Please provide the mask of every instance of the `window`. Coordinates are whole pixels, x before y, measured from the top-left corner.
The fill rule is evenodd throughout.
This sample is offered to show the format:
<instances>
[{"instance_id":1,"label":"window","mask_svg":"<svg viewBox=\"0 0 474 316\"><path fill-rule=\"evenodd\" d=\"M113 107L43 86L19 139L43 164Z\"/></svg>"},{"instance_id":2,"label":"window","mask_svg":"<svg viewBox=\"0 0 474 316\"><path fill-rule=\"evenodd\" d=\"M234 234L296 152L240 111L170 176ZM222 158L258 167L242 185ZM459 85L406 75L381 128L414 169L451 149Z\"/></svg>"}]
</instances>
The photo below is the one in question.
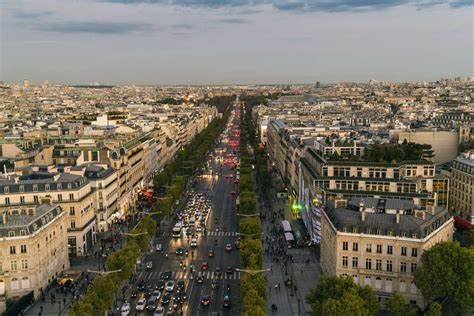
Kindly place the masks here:
<instances>
[{"instance_id":1,"label":"window","mask_svg":"<svg viewBox=\"0 0 474 316\"><path fill-rule=\"evenodd\" d=\"M366 252L371 253L371 248L372 250L371 244L367 244L366 247Z\"/></svg>"},{"instance_id":2,"label":"window","mask_svg":"<svg viewBox=\"0 0 474 316\"><path fill-rule=\"evenodd\" d=\"M75 220L71 220L70 225L70 227L74 229L75 227Z\"/></svg>"},{"instance_id":3,"label":"window","mask_svg":"<svg viewBox=\"0 0 474 316\"><path fill-rule=\"evenodd\" d=\"M366 285L370 286L371 284L371 276L366 276L365 279L365 285Z\"/></svg>"},{"instance_id":4,"label":"window","mask_svg":"<svg viewBox=\"0 0 474 316\"><path fill-rule=\"evenodd\" d=\"M5 194L9 194L10 192L9 191L9 187L7 186L4 187L4 192Z\"/></svg>"},{"instance_id":5,"label":"window","mask_svg":"<svg viewBox=\"0 0 474 316\"><path fill-rule=\"evenodd\" d=\"M58 194L58 202L61 202L62 200L62 194Z\"/></svg>"},{"instance_id":6,"label":"window","mask_svg":"<svg viewBox=\"0 0 474 316\"><path fill-rule=\"evenodd\" d=\"M33 185L33 192L37 192L38 190L38 185Z\"/></svg>"},{"instance_id":7,"label":"window","mask_svg":"<svg viewBox=\"0 0 474 316\"><path fill-rule=\"evenodd\" d=\"M28 268L28 261L26 260L21 260L21 266L22 270L27 270Z\"/></svg>"},{"instance_id":8,"label":"window","mask_svg":"<svg viewBox=\"0 0 474 316\"><path fill-rule=\"evenodd\" d=\"M411 273L414 273L415 272L417 268L417 264L415 263L411 263Z\"/></svg>"},{"instance_id":9,"label":"window","mask_svg":"<svg viewBox=\"0 0 474 316\"><path fill-rule=\"evenodd\" d=\"M10 254L16 254L16 247L14 246L10 246Z\"/></svg>"},{"instance_id":10,"label":"window","mask_svg":"<svg viewBox=\"0 0 474 316\"><path fill-rule=\"evenodd\" d=\"M352 246L353 250L354 251L358 251L358 243L353 243L353 248Z\"/></svg>"},{"instance_id":11,"label":"window","mask_svg":"<svg viewBox=\"0 0 474 316\"><path fill-rule=\"evenodd\" d=\"M376 277L375 282L375 288L377 289L381 289L381 279L380 277Z\"/></svg>"},{"instance_id":12,"label":"window","mask_svg":"<svg viewBox=\"0 0 474 316\"><path fill-rule=\"evenodd\" d=\"M23 277L22 280L22 289L28 289L30 288L30 284L29 279L28 277Z\"/></svg>"},{"instance_id":13,"label":"window","mask_svg":"<svg viewBox=\"0 0 474 316\"><path fill-rule=\"evenodd\" d=\"M69 200L72 200L70 201L74 200L74 195L75 194L71 193L69 195Z\"/></svg>"},{"instance_id":14,"label":"window","mask_svg":"<svg viewBox=\"0 0 474 316\"><path fill-rule=\"evenodd\" d=\"M75 207L70 207L70 215L74 216L75 214Z\"/></svg>"},{"instance_id":15,"label":"window","mask_svg":"<svg viewBox=\"0 0 474 316\"><path fill-rule=\"evenodd\" d=\"M366 268L367 270L371 270L372 266L372 262L370 258L367 258L366 261Z\"/></svg>"},{"instance_id":16,"label":"window","mask_svg":"<svg viewBox=\"0 0 474 316\"><path fill-rule=\"evenodd\" d=\"M34 202L36 205L39 201L39 197L36 195L33 196L34 200Z\"/></svg>"},{"instance_id":17,"label":"window","mask_svg":"<svg viewBox=\"0 0 474 316\"><path fill-rule=\"evenodd\" d=\"M418 248L417 250L417 248L412 248L412 257L417 257Z\"/></svg>"},{"instance_id":18,"label":"window","mask_svg":"<svg viewBox=\"0 0 474 316\"><path fill-rule=\"evenodd\" d=\"M11 281L11 290L18 290L19 288L19 283L18 279L14 278Z\"/></svg>"},{"instance_id":19,"label":"window","mask_svg":"<svg viewBox=\"0 0 474 316\"><path fill-rule=\"evenodd\" d=\"M401 247L401 256L406 256L407 254L407 248L405 247Z\"/></svg>"},{"instance_id":20,"label":"window","mask_svg":"<svg viewBox=\"0 0 474 316\"><path fill-rule=\"evenodd\" d=\"M17 264L16 260L12 260L14 261L11 261L11 271L16 271L17 269Z\"/></svg>"},{"instance_id":21,"label":"window","mask_svg":"<svg viewBox=\"0 0 474 316\"><path fill-rule=\"evenodd\" d=\"M342 259L342 263L343 267L348 267L348 258L347 256L343 256Z\"/></svg>"},{"instance_id":22,"label":"window","mask_svg":"<svg viewBox=\"0 0 474 316\"><path fill-rule=\"evenodd\" d=\"M57 190L62 190L62 185L63 184L59 183L57 185Z\"/></svg>"},{"instance_id":23,"label":"window","mask_svg":"<svg viewBox=\"0 0 474 316\"><path fill-rule=\"evenodd\" d=\"M20 202L21 204L25 204L25 197L24 196L20 196Z\"/></svg>"},{"instance_id":24,"label":"window","mask_svg":"<svg viewBox=\"0 0 474 316\"><path fill-rule=\"evenodd\" d=\"M348 250L348 243L349 242L345 241L343 243L343 250Z\"/></svg>"},{"instance_id":25,"label":"window","mask_svg":"<svg viewBox=\"0 0 474 316\"><path fill-rule=\"evenodd\" d=\"M5 203L6 205L10 205L10 198L9 197L5 197Z\"/></svg>"},{"instance_id":26,"label":"window","mask_svg":"<svg viewBox=\"0 0 474 316\"><path fill-rule=\"evenodd\" d=\"M382 245L379 244L376 246L377 248L376 252L380 254L381 252L382 254Z\"/></svg>"},{"instance_id":27,"label":"window","mask_svg":"<svg viewBox=\"0 0 474 316\"><path fill-rule=\"evenodd\" d=\"M72 184L70 183L68 183L67 188L70 189L72 188Z\"/></svg>"},{"instance_id":28,"label":"window","mask_svg":"<svg viewBox=\"0 0 474 316\"><path fill-rule=\"evenodd\" d=\"M358 257L353 257L352 260L352 266L353 268L357 268L358 266Z\"/></svg>"},{"instance_id":29,"label":"window","mask_svg":"<svg viewBox=\"0 0 474 316\"><path fill-rule=\"evenodd\" d=\"M20 193L24 193L24 186L22 185L19 186L19 191Z\"/></svg>"},{"instance_id":30,"label":"window","mask_svg":"<svg viewBox=\"0 0 474 316\"><path fill-rule=\"evenodd\" d=\"M45 184L45 191L49 191L50 189L50 185L49 184Z\"/></svg>"},{"instance_id":31,"label":"window","mask_svg":"<svg viewBox=\"0 0 474 316\"><path fill-rule=\"evenodd\" d=\"M387 245L387 254L393 254L393 246L389 245L388 247Z\"/></svg>"},{"instance_id":32,"label":"window","mask_svg":"<svg viewBox=\"0 0 474 316\"><path fill-rule=\"evenodd\" d=\"M388 272L392 272L392 260L387 260L387 267L386 265L387 269L386 269Z\"/></svg>"},{"instance_id":33,"label":"window","mask_svg":"<svg viewBox=\"0 0 474 316\"><path fill-rule=\"evenodd\" d=\"M381 271L382 269L382 260L380 259L376 259L376 269L377 271Z\"/></svg>"},{"instance_id":34,"label":"window","mask_svg":"<svg viewBox=\"0 0 474 316\"><path fill-rule=\"evenodd\" d=\"M401 262L400 265L400 272L402 273L406 273L406 262Z\"/></svg>"},{"instance_id":35,"label":"window","mask_svg":"<svg viewBox=\"0 0 474 316\"><path fill-rule=\"evenodd\" d=\"M9 237L15 237L15 231L9 231Z\"/></svg>"},{"instance_id":36,"label":"window","mask_svg":"<svg viewBox=\"0 0 474 316\"><path fill-rule=\"evenodd\" d=\"M21 245L21 253L26 253L27 252L27 248L26 245Z\"/></svg>"}]
</instances>

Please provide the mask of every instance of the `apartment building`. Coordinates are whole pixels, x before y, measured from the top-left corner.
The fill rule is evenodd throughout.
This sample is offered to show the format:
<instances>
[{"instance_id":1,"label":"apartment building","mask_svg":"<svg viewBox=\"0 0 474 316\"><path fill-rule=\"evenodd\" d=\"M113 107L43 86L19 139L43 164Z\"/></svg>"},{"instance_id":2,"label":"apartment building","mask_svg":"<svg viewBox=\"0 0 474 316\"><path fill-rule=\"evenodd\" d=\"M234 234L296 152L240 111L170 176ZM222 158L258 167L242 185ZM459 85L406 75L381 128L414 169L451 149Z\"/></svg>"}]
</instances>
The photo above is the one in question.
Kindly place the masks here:
<instances>
[{"instance_id":1,"label":"apartment building","mask_svg":"<svg viewBox=\"0 0 474 316\"><path fill-rule=\"evenodd\" d=\"M474 153L464 155L466 156L459 157L453 161L451 172L451 181L450 208L454 214L460 214L458 215L472 224L474 226Z\"/></svg>"},{"instance_id":2,"label":"apartment building","mask_svg":"<svg viewBox=\"0 0 474 316\"><path fill-rule=\"evenodd\" d=\"M63 271L69 268L67 237L67 229L68 225L66 211L57 204L51 204L51 199L43 199L42 204L21 208L13 206L0 212L0 305L6 298L15 299L34 291L34 297L38 297L42 289Z\"/></svg>"},{"instance_id":3,"label":"apartment building","mask_svg":"<svg viewBox=\"0 0 474 316\"><path fill-rule=\"evenodd\" d=\"M97 231L102 232L108 231L111 224L118 218L118 214L117 210L119 189L118 188L118 176L114 169L106 165L92 164L82 164L84 165L76 166L71 168L71 173L77 173L85 176L91 184L91 186L94 192L94 205L96 212L96 223Z\"/></svg>"},{"instance_id":4,"label":"apartment building","mask_svg":"<svg viewBox=\"0 0 474 316\"><path fill-rule=\"evenodd\" d=\"M353 198L349 200L341 199L328 202L322 213L321 266L324 273L331 275L345 275L352 276L355 282L363 286L367 285L374 289L382 305L386 303L394 293L399 293L404 297L407 303L417 305L421 308L426 308L426 303L421 293L414 283L414 273L420 263L421 256L423 252L439 242L452 240L453 234L453 219L445 208L439 207L429 211L420 209L412 202L395 199L365 198Z\"/></svg>"},{"instance_id":5,"label":"apartment building","mask_svg":"<svg viewBox=\"0 0 474 316\"><path fill-rule=\"evenodd\" d=\"M66 172L59 173L56 169L51 169L43 166L41 167L26 167L20 172L0 178L0 211L15 209L19 210L23 210L31 208L40 203L41 198L48 197L52 198L54 204L58 204L64 209L67 214L67 231L69 255L74 256L80 256L85 254L95 243L96 223L95 219L94 192L90 183L85 176Z\"/></svg>"}]
</instances>

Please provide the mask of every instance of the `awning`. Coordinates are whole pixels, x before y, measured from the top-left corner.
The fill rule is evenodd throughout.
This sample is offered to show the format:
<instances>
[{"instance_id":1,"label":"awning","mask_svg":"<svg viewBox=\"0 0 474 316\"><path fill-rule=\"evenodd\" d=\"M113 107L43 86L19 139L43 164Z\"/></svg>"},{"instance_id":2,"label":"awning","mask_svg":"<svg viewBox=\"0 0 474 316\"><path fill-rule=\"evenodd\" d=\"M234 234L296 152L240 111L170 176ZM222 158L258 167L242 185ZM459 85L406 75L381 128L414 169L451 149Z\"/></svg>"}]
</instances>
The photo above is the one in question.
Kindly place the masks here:
<instances>
[{"instance_id":1,"label":"awning","mask_svg":"<svg viewBox=\"0 0 474 316\"><path fill-rule=\"evenodd\" d=\"M473 224L472 224L468 221L463 218L458 216L454 216L454 220L459 224L466 228L473 228L474 226Z\"/></svg>"},{"instance_id":2,"label":"awning","mask_svg":"<svg viewBox=\"0 0 474 316\"><path fill-rule=\"evenodd\" d=\"M294 237L292 233L291 232L287 232L286 231L285 236L286 241L294 241Z\"/></svg>"}]
</instances>

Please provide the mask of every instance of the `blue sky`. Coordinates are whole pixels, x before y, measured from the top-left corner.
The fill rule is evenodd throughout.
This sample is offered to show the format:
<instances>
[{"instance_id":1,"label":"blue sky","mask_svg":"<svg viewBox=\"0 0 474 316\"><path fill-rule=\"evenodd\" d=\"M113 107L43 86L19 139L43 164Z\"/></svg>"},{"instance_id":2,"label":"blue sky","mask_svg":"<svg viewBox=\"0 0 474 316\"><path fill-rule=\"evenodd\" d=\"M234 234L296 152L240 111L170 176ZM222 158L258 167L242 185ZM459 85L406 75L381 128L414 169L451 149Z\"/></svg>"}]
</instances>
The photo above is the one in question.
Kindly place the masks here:
<instances>
[{"instance_id":1,"label":"blue sky","mask_svg":"<svg viewBox=\"0 0 474 316\"><path fill-rule=\"evenodd\" d=\"M302 83L352 81L366 82L370 79L393 81L435 80L442 77L473 76L473 18L474 0L259 0L0 0L0 80L15 82L27 78L35 82L45 81L73 84L97 82L112 84L205 84Z\"/></svg>"}]
</instances>

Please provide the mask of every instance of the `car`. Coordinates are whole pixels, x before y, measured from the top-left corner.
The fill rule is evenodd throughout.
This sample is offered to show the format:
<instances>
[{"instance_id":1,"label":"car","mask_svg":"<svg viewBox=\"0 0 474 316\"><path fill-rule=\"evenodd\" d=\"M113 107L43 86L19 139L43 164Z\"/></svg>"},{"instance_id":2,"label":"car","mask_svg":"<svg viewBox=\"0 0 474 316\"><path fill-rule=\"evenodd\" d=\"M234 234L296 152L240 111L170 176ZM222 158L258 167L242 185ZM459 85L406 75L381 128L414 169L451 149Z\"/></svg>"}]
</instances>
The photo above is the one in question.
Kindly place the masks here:
<instances>
[{"instance_id":1,"label":"car","mask_svg":"<svg viewBox=\"0 0 474 316\"><path fill-rule=\"evenodd\" d=\"M176 295L180 297L181 301L183 301L187 299L187 295L185 290L183 289L178 289L176 293Z\"/></svg>"},{"instance_id":2,"label":"car","mask_svg":"<svg viewBox=\"0 0 474 316\"><path fill-rule=\"evenodd\" d=\"M235 195L236 193L233 189L231 192L232 195Z\"/></svg>"},{"instance_id":3,"label":"car","mask_svg":"<svg viewBox=\"0 0 474 316\"><path fill-rule=\"evenodd\" d=\"M234 179L234 184L239 184L240 182L239 178L238 180L237 178L235 181Z\"/></svg>"},{"instance_id":4,"label":"car","mask_svg":"<svg viewBox=\"0 0 474 316\"><path fill-rule=\"evenodd\" d=\"M171 298L171 294L167 292L163 295L163 296L161 301L163 305L168 305L170 302Z\"/></svg>"},{"instance_id":5,"label":"car","mask_svg":"<svg viewBox=\"0 0 474 316\"><path fill-rule=\"evenodd\" d=\"M209 306L211 302L211 296L209 295L205 295L201 297L201 304L204 306Z\"/></svg>"},{"instance_id":6,"label":"car","mask_svg":"<svg viewBox=\"0 0 474 316\"><path fill-rule=\"evenodd\" d=\"M168 292L172 292L174 291L175 283L173 280L171 280L167 282L165 286L165 290Z\"/></svg>"},{"instance_id":7,"label":"car","mask_svg":"<svg viewBox=\"0 0 474 316\"><path fill-rule=\"evenodd\" d=\"M135 308L137 312L138 311L143 311L145 308L147 302L145 298L140 298L137 303Z\"/></svg>"},{"instance_id":8,"label":"car","mask_svg":"<svg viewBox=\"0 0 474 316\"><path fill-rule=\"evenodd\" d=\"M196 229L197 232L202 232L203 229L201 225L198 225Z\"/></svg>"},{"instance_id":9,"label":"car","mask_svg":"<svg viewBox=\"0 0 474 316\"><path fill-rule=\"evenodd\" d=\"M143 292L145 290L146 284L144 280L142 278L137 284L137 290Z\"/></svg>"},{"instance_id":10,"label":"car","mask_svg":"<svg viewBox=\"0 0 474 316\"><path fill-rule=\"evenodd\" d=\"M202 284L204 281L204 276L200 275L198 275L196 279L196 281L198 284Z\"/></svg>"},{"instance_id":11,"label":"car","mask_svg":"<svg viewBox=\"0 0 474 316\"><path fill-rule=\"evenodd\" d=\"M120 309L121 313L122 316L126 316L130 314L131 310L131 307L129 302L124 302Z\"/></svg>"},{"instance_id":12,"label":"car","mask_svg":"<svg viewBox=\"0 0 474 316\"><path fill-rule=\"evenodd\" d=\"M215 270L215 272L218 278L219 277L222 275L222 269L220 267L216 267Z\"/></svg>"},{"instance_id":13,"label":"car","mask_svg":"<svg viewBox=\"0 0 474 316\"><path fill-rule=\"evenodd\" d=\"M147 311L151 312L155 311L156 308L159 300L158 299L156 296L152 296L148 299L146 307Z\"/></svg>"},{"instance_id":14,"label":"car","mask_svg":"<svg viewBox=\"0 0 474 316\"><path fill-rule=\"evenodd\" d=\"M155 310L154 315L155 316L164 316L164 314L165 310L163 306L160 306Z\"/></svg>"},{"instance_id":15,"label":"car","mask_svg":"<svg viewBox=\"0 0 474 316\"><path fill-rule=\"evenodd\" d=\"M226 274L231 274L235 271L234 270L231 266L227 266L226 269Z\"/></svg>"},{"instance_id":16,"label":"car","mask_svg":"<svg viewBox=\"0 0 474 316\"><path fill-rule=\"evenodd\" d=\"M149 297L153 295L153 292L154 290L152 286L148 286L145 291L144 295L145 297Z\"/></svg>"},{"instance_id":17,"label":"car","mask_svg":"<svg viewBox=\"0 0 474 316\"><path fill-rule=\"evenodd\" d=\"M214 257L214 250L209 250L208 253L208 257Z\"/></svg>"},{"instance_id":18,"label":"car","mask_svg":"<svg viewBox=\"0 0 474 316\"><path fill-rule=\"evenodd\" d=\"M137 297L139 293L138 289L133 289L131 293L131 298L135 298Z\"/></svg>"},{"instance_id":19,"label":"car","mask_svg":"<svg viewBox=\"0 0 474 316\"><path fill-rule=\"evenodd\" d=\"M146 269L152 269L152 265L153 267L152 262L153 261L148 261L146 264Z\"/></svg>"},{"instance_id":20,"label":"car","mask_svg":"<svg viewBox=\"0 0 474 316\"><path fill-rule=\"evenodd\" d=\"M162 251L163 249L162 244L156 244L156 251Z\"/></svg>"},{"instance_id":21,"label":"car","mask_svg":"<svg viewBox=\"0 0 474 316\"><path fill-rule=\"evenodd\" d=\"M226 245L225 250L229 252L231 252L233 248L231 244L229 243L227 244Z\"/></svg>"},{"instance_id":22,"label":"car","mask_svg":"<svg viewBox=\"0 0 474 316\"><path fill-rule=\"evenodd\" d=\"M167 280L171 278L172 272L168 270L168 271L163 272L163 275L162 273L161 277L163 280Z\"/></svg>"},{"instance_id":23,"label":"car","mask_svg":"<svg viewBox=\"0 0 474 316\"><path fill-rule=\"evenodd\" d=\"M190 246L193 247L197 247L197 239L195 238L194 237L191 241Z\"/></svg>"},{"instance_id":24,"label":"car","mask_svg":"<svg viewBox=\"0 0 474 316\"><path fill-rule=\"evenodd\" d=\"M184 280L179 280L176 285L178 289L179 290L183 290L185 288L185 284Z\"/></svg>"},{"instance_id":25,"label":"car","mask_svg":"<svg viewBox=\"0 0 474 316\"><path fill-rule=\"evenodd\" d=\"M225 296L224 294L223 301L223 305L224 307L228 307L231 306L231 300L229 295L227 293Z\"/></svg>"},{"instance_id":26,"label":"car","mask_svg":"<svg viewBox=\"0 0 474 316\"><path fill-rule=\"evenodd\" d=\"M165 281L163 280L159 280L155 286L155 289L159 289L157 290L161 291L163 290L165 285Z\"/></svg>"},{"instance_id":27,"label":"car","mask_svg":"<svg viewBox=\"0 0 474 316\"><path fill-rule=\"evenodd\" d=\"M180 247L178 248L177 248L175 252L177 256L178 255L183 255L184 251L184 249Z\"/></svg>"},{"instance_id":28,"label":"car","mask_svg":"<svg viewBox=\"0 0 474 316\"><path fill-rule=\"evenodd\" d=\"M209 266L209 265L207 262L203 262L201 265L201 270L204 271L208 270Z\"/></svg>"}]
</instances>

